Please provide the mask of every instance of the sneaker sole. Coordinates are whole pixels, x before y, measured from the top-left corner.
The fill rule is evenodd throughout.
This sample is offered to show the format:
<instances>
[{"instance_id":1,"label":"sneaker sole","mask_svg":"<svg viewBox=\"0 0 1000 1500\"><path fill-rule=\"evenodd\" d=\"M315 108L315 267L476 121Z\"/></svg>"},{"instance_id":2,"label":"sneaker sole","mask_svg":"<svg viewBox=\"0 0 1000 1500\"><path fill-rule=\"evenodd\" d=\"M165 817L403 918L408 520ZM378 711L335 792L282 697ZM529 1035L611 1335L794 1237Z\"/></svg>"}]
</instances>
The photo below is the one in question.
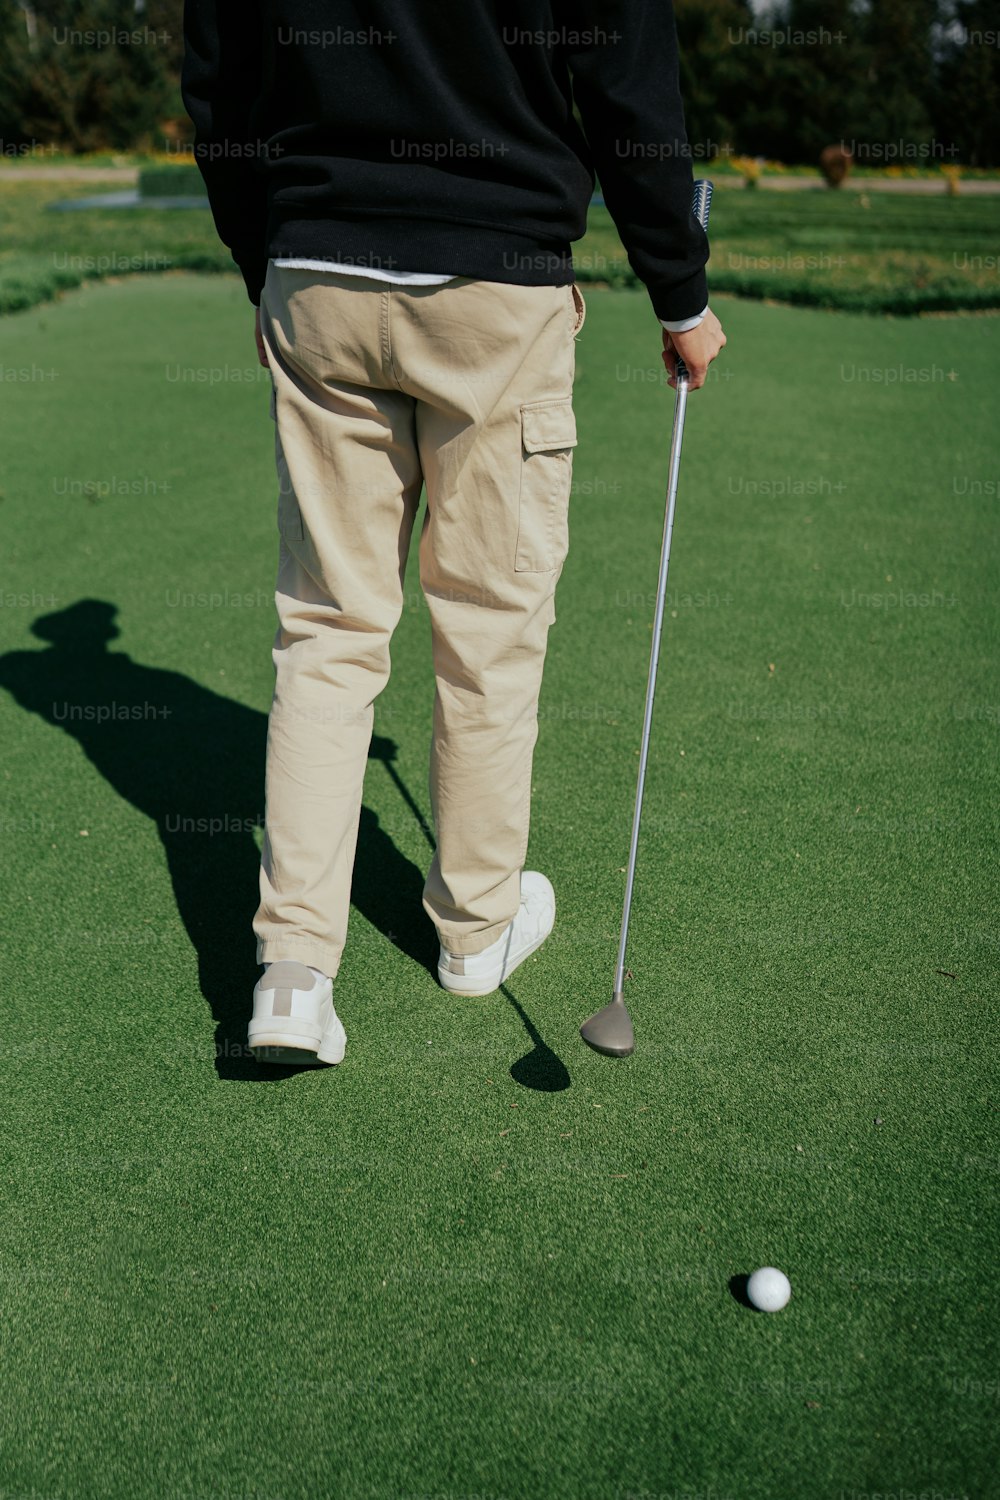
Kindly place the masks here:
<instances>
[{"instance_id":1,"label":"sneaker sole","mask_svg":"<svg viewBox=\"0 0 1000 1500\"><path fill-rule=\"evenodd\" d=\"M320 1065L317 1052L307 1047L299 1048L286 1045L256 1044L250 1049L257 1062L272 1065L297 1066Z\"/></svg>"},{"instance_id":2,"label":"sneaker sole","mask_svg":"<svg viewBox=\"0 0 1000 1500\"><path fill-rule=\"evenodd\" d=\"M336 1065L342 1061L346 1051L346 1037L342 1023L318 1041L313 1037L281 1029L273 1021L263 1026L248 1039L249 1048L258 1062L282 1065L306 1065L313 1063Z\"/></svg>"}]
</instances>

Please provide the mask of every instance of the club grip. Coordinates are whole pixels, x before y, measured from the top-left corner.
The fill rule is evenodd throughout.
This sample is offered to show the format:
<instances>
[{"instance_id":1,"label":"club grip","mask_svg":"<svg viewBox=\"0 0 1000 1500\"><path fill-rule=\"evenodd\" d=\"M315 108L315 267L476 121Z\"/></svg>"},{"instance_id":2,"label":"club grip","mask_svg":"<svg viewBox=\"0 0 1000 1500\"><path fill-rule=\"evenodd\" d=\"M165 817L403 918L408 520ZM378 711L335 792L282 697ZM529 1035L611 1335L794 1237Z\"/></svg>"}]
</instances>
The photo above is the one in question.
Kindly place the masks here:
<instances>
[{"instance_id":1,"label":"club grip","mask_svg":"<svg viewBox=\"0 0 1000 1500\"><path fill-rule=\"evenodd\" d=\"M699 179L694 182L693 212L703 229L707 230L713 192L713 183L706 179ZM677 355L677 380L688 379L688 372L682 358Z\"/></svg>"},{"instance_id":2,"label":"club grip","mask_svg":"<svg viewBox=\"0 0 1000 1500\"><path fill-rule=\"evenodd\" d=\"M703 228L707 230L713 192L713 183L706 179L699 179L694 182L693 213Z\"/></svg>"}]
</instances>

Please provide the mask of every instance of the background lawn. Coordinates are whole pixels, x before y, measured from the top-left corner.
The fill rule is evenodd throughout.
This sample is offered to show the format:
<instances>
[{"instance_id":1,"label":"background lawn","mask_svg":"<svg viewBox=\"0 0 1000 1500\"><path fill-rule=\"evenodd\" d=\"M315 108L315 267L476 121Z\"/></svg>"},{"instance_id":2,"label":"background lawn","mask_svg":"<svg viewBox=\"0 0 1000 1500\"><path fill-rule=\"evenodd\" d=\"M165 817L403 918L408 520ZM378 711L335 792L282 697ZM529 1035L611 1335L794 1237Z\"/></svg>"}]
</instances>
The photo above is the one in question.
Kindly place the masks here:
<instances>
[{"instance_id":1,"label":"background lawn","mask_svg":"<svg viewBox=\"0 0 1000 1500\"><path fill-rule=\"evenodd\" d=\"M713 298L719 292L846 310L905 314L944 309L979 309L1000 307L997 243L1000 232L1000 197L956 198L885 193L733 191L718 187L711 208L709 284ZM573 251L583 279L636 284L607 209L591 207L588 234Z\"/></svg>"},{"instance_id":2,"label":"background lawn","mask_svg":"<svg viewBox=\"0 0 1000 1500\"><path fill-rule=\"evenodd\" d=\"M276 539L267 373L255 369L250 308L236 278L166 276L99 286L4 321L2 711L7 1035L0 1272L4 1391L3 1493L37 1500L172 1496L288 1500L317 1496L816 1498L875 1491L997 1495L996 766L996 324L991 318L879 319L716 299L731 342L690 411L631 952L637 1054L618 1064L587 1051L576 1027L610 992L652 615L671 397L660 381L658 330L642 293L593 290L579 343L572 537L542 703L530 862L551 875L560 901L557 932L503 995L465 1003L443 995L428 969L436 950L418 904L428 848L426 762L431 703L428 630L414 569L373 741L349 948L337 987L349 1050L339 1070L259 1070L243 1053L249 995ZM794 1301L774 1318L742 1307L729 1281L765 1262L789 1272Z\"/></svg>"},{"instance_id":3,"label":"background lawn","mask_svg":"<svg viewBox=\"0 0 1000 1500\"><path fill-rule=\"evenodd\" d=\"M902 314L933 310L997 308L1000 304L1000 196L903 195L889 192L747 192L725 187L725 173L712 204L710 290L799 304ZM21 310L96 277L179 269L232 271L232 258L217 238L207 210L106 209L50 213L47 204L115 192L115 183L0 180L0 313ZM592 205L587 235L573 248L578 277L583 282L635 287L636 282L607 209ZM179 192L191 192L187 171L181 171Z\"/></svg>"}]
</instances>

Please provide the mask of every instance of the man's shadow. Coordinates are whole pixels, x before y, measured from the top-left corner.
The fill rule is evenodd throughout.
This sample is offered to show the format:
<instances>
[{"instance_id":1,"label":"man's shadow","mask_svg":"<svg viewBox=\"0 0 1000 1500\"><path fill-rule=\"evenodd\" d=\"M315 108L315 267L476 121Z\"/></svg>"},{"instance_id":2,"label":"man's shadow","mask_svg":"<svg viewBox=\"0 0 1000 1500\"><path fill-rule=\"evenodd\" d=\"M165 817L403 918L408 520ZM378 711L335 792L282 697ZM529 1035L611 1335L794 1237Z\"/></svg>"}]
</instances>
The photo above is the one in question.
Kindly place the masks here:
<instances>
[{"instance_id":1,"label":"man's shadow","mask_svg":"<svg viewBox=\"0 0 1000 1500\"><path fill-rule=\"evenodd\" d=\"M198 957L200 987L216 1021L216 1065L221 1078L280 1080L288 1071L258 1065L248 1050L246 1032L252 989L259 975L250 923L259 899L259 853L253 829L263 823L263 778L267 715L218 694L179 673L136 663L126 652L107 649L119 633L115 606L100 600L85 600L35 620L31 632L50 645L47 651L14 651L0 658L0 682L23 707L74 736L93 765L122 796L154 821L162 841L179 913ZM375 812L362 808L352 898L359 911L419 965L432 971L437 959L436 936L421 904L423 875L382 830ZM382 755L396 754L392 741L376 740ZM147 913L137 906L133 915L138 932Z\"/></svg>"},{"instance_id":2,"label":"man's shadow","mask_svg":"<svg viewBox=\"0 0 1000 1500\"><path fill-rule=\"evenodd\" d=\"M246 1036L251 993L259 974L250 922L259 900L259 853L253 830L263 822L263 781L267 715L217 694L177 672L142 665L108 645L119 636L116 605L89 598L34 620L31 632L50 646L44 651L14 651L0 658L0 682L22 707L74 736L91 762L119 794L154 821L163 844L178 910L198 958L200 987L216 1021L215 1060L220 1079L274 1081L288 1076L288 1070L259 1065L248 1050ZM422 906L423 872L397 849L370 808L362 807L351 901L367 920L421 967L435 973L438 953L436 933ZM392 763L397 750L393 740L373 735L370 757L382 761L432 847L434 836ZM134 914L138 932L146 914L137 907Z\"/></svg>"}]
</instances>

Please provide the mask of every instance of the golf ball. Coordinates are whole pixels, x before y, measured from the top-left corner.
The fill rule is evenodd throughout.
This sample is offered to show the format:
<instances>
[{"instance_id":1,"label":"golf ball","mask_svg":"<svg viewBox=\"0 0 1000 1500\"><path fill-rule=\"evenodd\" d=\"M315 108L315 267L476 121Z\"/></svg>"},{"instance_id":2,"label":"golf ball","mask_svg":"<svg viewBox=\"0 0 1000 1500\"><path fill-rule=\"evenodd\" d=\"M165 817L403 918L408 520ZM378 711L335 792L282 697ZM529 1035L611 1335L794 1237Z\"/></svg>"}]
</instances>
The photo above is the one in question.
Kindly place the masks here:
<instances>
[{"instance_id":1,"label":"golf ball","mask_svg":"<svg viewBox=\"0 0 1000 1500\"><path fill-rule=\"evenodd\" d=\"M791 1296L791 1285L786 1275L781 1271L773 1267L762 1267L753 1272L748 1279L746 1290L748 1298L756 1309L768 1312L775 1312L785 1307Z\"/></svg>"}]
</instances>

